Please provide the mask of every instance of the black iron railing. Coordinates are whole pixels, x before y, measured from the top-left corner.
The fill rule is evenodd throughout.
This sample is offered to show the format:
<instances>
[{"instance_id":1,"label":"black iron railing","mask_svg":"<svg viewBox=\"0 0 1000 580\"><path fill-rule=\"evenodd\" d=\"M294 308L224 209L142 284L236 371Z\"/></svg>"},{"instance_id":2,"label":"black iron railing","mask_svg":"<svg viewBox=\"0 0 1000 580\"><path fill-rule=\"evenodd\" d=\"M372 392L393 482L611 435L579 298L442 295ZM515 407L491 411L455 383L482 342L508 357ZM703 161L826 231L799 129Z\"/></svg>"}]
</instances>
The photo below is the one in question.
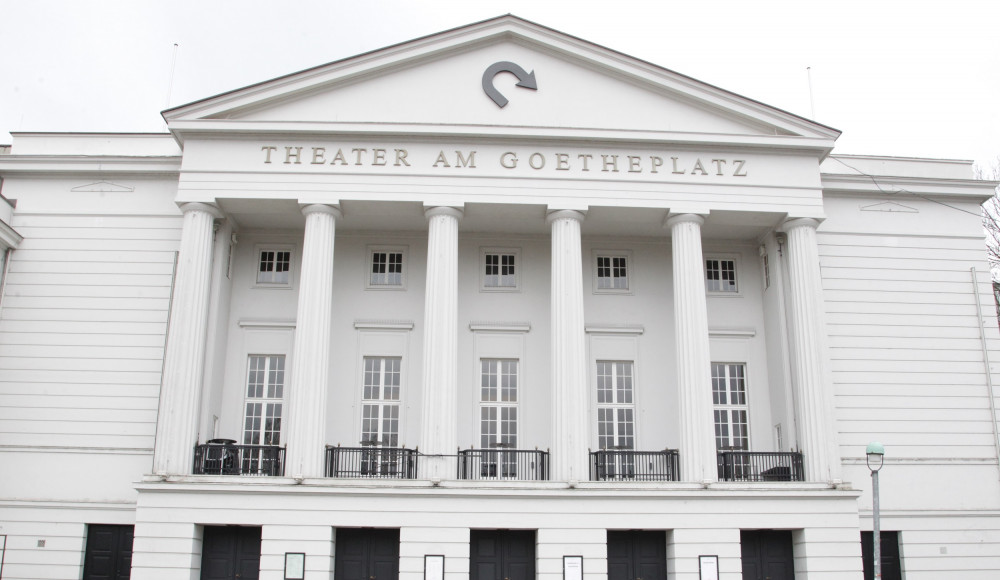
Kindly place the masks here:
<instances>
[{"instance_id":1,"label":"black iron railing","mask_svg":"<svg viewBox=\"0 0 1000 580\"><path fill-rule=\"evenodd\" d=\"M377 446L370 446L354 448L335 446L326 446L326 477L341 478L374 478L397 479L413 479L417 478L418 451L413 449Z\"/></svg>"},{"instance_id":2,"label":"black iron railing","mask_svg":"<svg viewBox=\"0 0 1000 580\"><path fill-rule=\"evenodd\" d=\"M265 445L238 445L226 439L226 442L210 442L206 444L197 445L195 449L193 473L197 475L241 475L264 476L282 476L284 472L284 461L285 451L284 447Z\"/></svg>"},{"instance_id":3,"label":"black iron railing","mask_svg":"<svg viewBox=\"0 0 1000 580\"><path fill-rule=\"evenodd\" d=\"M802 453L796 452L755 452L734 450L718 451L718 476L721 481L757 482L804 481L804 474Z\"/></svg>"},{"instance_id":4,"label":"black iron railing","mask_svg":"<svg viewBox=\"0 0 1000 580\"><path fill-rule=\"evenodd\" d=\"M591 470L590 477L592 481L680 481L680 476L678 450L667 449L659 451L640 451L621 449L608 449L591 452Z\"/></svg>"},{"instance_id":5,"label":"black iron railing","mask_svg":"<svg viewBox=\"0 0 1000 580\"><path fill-rule=\"evenodd\" d=\"M458 478L466 480L504 480L543 481L549 479L549 455L548 451L509 449L468 449L458 451Z\"/></svg>"}]
</instances>

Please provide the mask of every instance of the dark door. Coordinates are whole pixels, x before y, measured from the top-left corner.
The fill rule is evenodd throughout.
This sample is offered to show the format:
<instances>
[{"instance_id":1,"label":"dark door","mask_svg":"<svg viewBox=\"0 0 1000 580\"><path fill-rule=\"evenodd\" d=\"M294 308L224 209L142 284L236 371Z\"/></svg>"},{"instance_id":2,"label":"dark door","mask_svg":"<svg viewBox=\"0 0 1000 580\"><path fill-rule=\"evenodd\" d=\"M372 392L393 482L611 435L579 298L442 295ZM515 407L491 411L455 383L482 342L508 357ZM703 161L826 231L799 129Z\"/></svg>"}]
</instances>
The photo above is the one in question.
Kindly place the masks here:
<instances>
[{"instance_id":1,"label":"dark door","mask_svg":"<svg viewBox=\"0 0 1000 580\"><path fill-rule=\"evenodd\" d=\"M92 524L87 526L87 536L83 580L126 580L130 578L133 539L134 527L129 525L100 525Z\"/></svg>"},{"instance_id":2,"label":"dark door","mask_svg":"<svg viewBox=\"0 0 1000 580\"><path fill-rule=\"evenodd\" d=\"M794 568L792 548L792 537L790 531L768 530L755 530L753 531L741 531L741 544L743 580L794 580Z\"/></svg>"},{"instance_id":3,"label":"dark door","mask_svg":"<svg viewBox=\"0 0 1000 580\"><path fill-rule=\"evenodd\" d=\"M662 580L666 578L666 537L664 531L607 531L608 566L608 580Z\"/></svg>"},{"instance_id":4,"label":"dark door","mask_svg":"<svg viewBox=\"0 0 1000 580\"><path fill-rule=\"evenodd\" d=\"M201 580L257 580L259 576L261 539L261 527L221 526L205 526L204 530Z\"/></svg>"},{"instance_id":5,"label":"dark door","mask_svg":"<svg viewBox=\"0 0 1000 580\"><path fill-rule=\"evenodd\" d=\"M338 528L336 532L335 569L335 580L398 580L399 544L399 529L379 529L365 528L361 529L345 528Z\"/></svg>"},{"instance_id":6,"label":"dark door","mask_svg":"<svg viewBox=\"0 0 1000 580\"><path fill-rule=\"evenodd\" d=\"M470 537L470 580L535 580L535 532L518 530L472 530Z\"/></svg>"},{"instance_id":7,"label":"dark door","mask_svg":"<svg viewBox=\"0 0 1000 580\"><path fill-rule=\"evenodd\" d=\"M882 531L880 535L880 547L882 567L882 580L902 580L898 540L898 532L892 531L888 532ZM873 532L861 532L864 580L872 580L874 576L874 557Z\"/></svg>"}]
</instances>

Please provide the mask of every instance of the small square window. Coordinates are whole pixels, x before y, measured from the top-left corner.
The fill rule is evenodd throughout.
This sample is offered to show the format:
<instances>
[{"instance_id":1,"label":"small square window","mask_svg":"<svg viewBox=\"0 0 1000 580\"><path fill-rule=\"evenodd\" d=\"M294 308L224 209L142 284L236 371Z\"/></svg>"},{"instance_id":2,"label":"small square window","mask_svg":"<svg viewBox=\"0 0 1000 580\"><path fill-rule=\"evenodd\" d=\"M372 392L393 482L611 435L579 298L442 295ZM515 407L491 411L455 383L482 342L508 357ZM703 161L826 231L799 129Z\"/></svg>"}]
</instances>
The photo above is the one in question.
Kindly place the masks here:
<instances>
[{"instance_id":1,"label":"small square window","mask_svg":"<svg viewBox=\"0 0 1000 580\"><path fill-rule=\"evenodd\" d=\"M287 287L291 285L292 246L258 246L256 249L257 263L256 284L260 286L266 286Z\"/></svg>"},{"instance_id":2,"label":"small square window","mask_svg":"<svg viewBox=\"0 0 1000 580\"><path fill-rule=\"evenodd\" d=\"M632 292L631 277L633 264L630 251L610 251L596 250L594 254L594 293L621 293L628 294Z\"/></svg>"},{"instance_id":3,"label":"small square window","mask_svg":"<svg viewBox=\"0 0 1000 580\"><path fill-rule=\"evenodd\" d=\"M520 260L520 250L513 248L483 248L481 252L481 291L515 291L519 289L520 285L519 281L521 265Z\"/></svg>"},{"instance_id":4,"label":"small square window","mask_svg":"<svg viewBox=\"0 0 1000 580\"><path fill-rule=\"evenodd\" d=\"M738 293L736 259L729 257L707 257L705 261L706 281L706 288L708 292L723 293Z\"/></svg>"},{"instance_id":5,"label":"small square window","mask_svg":"<svg viewBox=\"0 0 1000 580\"><path fill-rule=\"evenodd\" d=\"M368 266L366 276L366 288L371 289L404 289L406 282L406 247L368 247Z\"/></svg>"}]
</instances>

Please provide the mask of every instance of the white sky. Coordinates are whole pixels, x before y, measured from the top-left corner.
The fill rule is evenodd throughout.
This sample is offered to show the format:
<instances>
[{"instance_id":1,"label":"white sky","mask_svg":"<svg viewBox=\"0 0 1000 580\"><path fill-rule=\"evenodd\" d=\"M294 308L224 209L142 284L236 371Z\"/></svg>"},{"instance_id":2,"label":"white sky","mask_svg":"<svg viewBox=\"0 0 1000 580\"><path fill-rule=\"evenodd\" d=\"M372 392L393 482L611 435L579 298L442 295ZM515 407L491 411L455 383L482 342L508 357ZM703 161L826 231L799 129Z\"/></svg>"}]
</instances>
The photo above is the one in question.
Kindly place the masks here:
<instances>
[{"instance_id":1,"label":"white sky","mask_svg":"<svg viewBox=\"0 0 1000 580\"><path fill-rule=\"evenodd\" d=\"M836 152L843 153L970 159L987 164L1000 156L1000 0L765 0L656 0L494 1L407 0L0 0L0 143L10 143L9 131L164 132L160 111L166 108L174 42L178 45L170 107L377 48L508 13L605 46L842 130ZM811 111L807 66L811 69L814 115Z\"/></svg>"}]
</instances>

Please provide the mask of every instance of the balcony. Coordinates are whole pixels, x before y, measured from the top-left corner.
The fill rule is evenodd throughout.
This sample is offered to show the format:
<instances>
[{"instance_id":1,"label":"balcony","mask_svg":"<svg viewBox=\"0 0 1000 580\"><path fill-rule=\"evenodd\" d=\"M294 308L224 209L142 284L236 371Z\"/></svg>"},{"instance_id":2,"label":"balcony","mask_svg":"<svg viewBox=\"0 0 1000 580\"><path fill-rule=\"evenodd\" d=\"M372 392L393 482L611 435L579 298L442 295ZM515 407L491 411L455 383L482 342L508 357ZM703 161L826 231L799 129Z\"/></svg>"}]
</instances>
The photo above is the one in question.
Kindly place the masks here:
<instances>
[{"instance_id":1,"label":"balcony","mask_svg":"<svg viewBox=\"0 0 1000 580\"><path fill-rule=\"evenodd\" d=\"M234 440L222 439L215 439L195 447L193 475L234 475L257 476L282 476L284 472L284 459L285 451L283 447L268 445L237 445Z\"/></svg>"},{"instance_id":2,"label":"balcony","mask_svg":"<svg viewBox=\"0 0 1000 580\"><path fill-rule=\"evenodd\" d=\"M458 478L465 480L481 480L544 481L549 479L549 455L548 451L499 448L497 449L476 449L460 450L458 454Z\"/></svg>"},{"instance_id":3,"label":"balcony","mask_svg":"<svg viewBox=\"0 0 1000 580\"><path fill-rule=\"evenodd\" d=\"M590 480L596 481L680 481L678 450L667 449L659 451L638 451L627 449L606 449L591 452Z\"/></svg>"},{"instance_id":4,"label":"balcony","mask_svg":"<svg viewBox=\"0 0 1000 580\"><path fill-rule=\"evenodd\" d=\"M805 480L802 454L798 452L755 452L736 450L725 450L717 452L718 462L718 476L720 481L743 482L800 482Z\"/></svg>"},{"instance_id":5,"label":"balcony","mask_svg":"<svg viewBox=\"0 0 1000 580\"><path fill-rule=\"evenodd\" d=\"M416 479L419 452L414 449L376 446L354 447L326 446L326 477L341 478Z\"/></svg>"}]
</instances>

